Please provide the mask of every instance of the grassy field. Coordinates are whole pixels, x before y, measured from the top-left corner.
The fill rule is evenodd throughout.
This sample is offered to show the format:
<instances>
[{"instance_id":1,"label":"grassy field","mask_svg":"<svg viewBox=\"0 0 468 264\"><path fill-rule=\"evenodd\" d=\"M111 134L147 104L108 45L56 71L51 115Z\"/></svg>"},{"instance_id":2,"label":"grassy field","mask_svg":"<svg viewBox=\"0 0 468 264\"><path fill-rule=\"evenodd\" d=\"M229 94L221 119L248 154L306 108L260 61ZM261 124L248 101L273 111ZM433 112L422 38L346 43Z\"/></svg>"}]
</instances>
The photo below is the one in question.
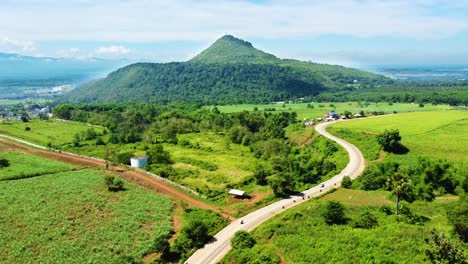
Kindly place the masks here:
<instances>
[{"instance_id":1,"label":"grassy field","mask_svg":"<svg viewBox=\"0 0 468 264\"><path fill-rule=\"evenodd\" d=\"M50 160L42 158L35 156L25 154L20 152L12 151L4 152L2 146L3 146L0 141L0 159L7 159L10 164L8 167L0 168L0 181L4 180L17 179L32 177L46 174L50 174L72 170L73 166L55 161Z\"/></svg>"},{"instance_id":2,"label":"grassy field","mask_svg":"<svg viewBox=\"0 0 468 264\"><path fill-rule=\"evenodd\" d=\"M393 203L386 198L390 194L386 192L365 192L357 190L348 190L340 189L315 201L311 201L298 206L275 217L256 229L252 233L258 244L248 251L233 250L226 256L222 263L241 263L242 256L259 252L270 252L280 256L284 263L427 263L425 256L425 239L432 228L450 233L451 228L446 216L445 208L453 203L453 200L442 200L430 203L424 202L419 202L409 205L412 214L423 216L428 218L427 222L412 224L403 216L388 215L380 210L381 205ZM346 210L346 215L349 219L347 224L328 226L321 215L325 200L335 199L344 203ZM372 229L355 228L354 224L363 212L369 212L377 218L378 226Z\"/></svg>"},{"instance_id":3,"label":"grassy field","mask_svg":"<svg viewBox=\"0 0 468 264\"><path fill-rule=\"evenodd\" d=\"M0 121L0 133L2 133L19 138L38 144L45 146L50 143L56 146L60 147L73 141L73 138L76 133L80 133L92 128L98 133L102 133L103 128L99 127L92 127L81 123L60 121L54 120L44 121L37 119L33 119L29 122L13 121ZM30 127L30 131L26 131L26 127Z\"/></svg>"},{"instance_id":4,"label":"grassy field","mask_svg":"<svg viewBox=\"0 0 468 264\"><path fill-rule=\"evenodd\" d=\"M430 105L428 104L420 108L418 104L400 103L389 104L384 102L378 103L369 103L350 102L346 103L310 103L312 108L308 108L309 103L286 104L283 108L283 104L275 104L277 103L257 105L251 104L232 105L216 106L221 112L230 113L245 111L252 111L256 106L258 110L272 109L273 107L277 111L297 112L299 120L314 118L323 117L325 112L334 111L341 113L345 111L349 111L353 113L358 113L363 110L366 113L376 112L393 113L394 111L399 112L428 111L440 111L453 109L455 108L445 105Z\"/></svg>"},{"instance_id":5,"label":"grassy field","mask_svg":"<svg viewBox=\"0 0 468 264\"><path fill-rule=\"evenodd\" d=\"M125 182L127 190L119 192L109 192L105 186L103 174L92 170L71 171L14 181L6 181L0 182L0 240L2 247L0 254L0 261L6 263L125 263L133 260L141 260L143 256L151 252L153 240L159 233L168 234L171 229L171 212L172 204L167 198L159 196L133 184Z\"/></svg>"},{"instance_id":6,"label":"grassy field","mask_svg":"<svg viewBox=\"0 0 468 264\"><path fill-rule=\"evenodd\" d=\"M356 144L358 148L368 150L366 154L369 157L378 155L378 147L376 148L375 134L383 132L386 129L399 129L402 140L402 144L409 149L409 154L403 155L386 154L385 159L390 160L413 159L419 157L442 159L453 161L460 164L467 164L468 160L468 111L444 111L434 112L430 112L425 112L405 113L383 117L362 119L343 122L338 123L329 128L331 132L340 135Z\"/></svg>"}]
</instances>

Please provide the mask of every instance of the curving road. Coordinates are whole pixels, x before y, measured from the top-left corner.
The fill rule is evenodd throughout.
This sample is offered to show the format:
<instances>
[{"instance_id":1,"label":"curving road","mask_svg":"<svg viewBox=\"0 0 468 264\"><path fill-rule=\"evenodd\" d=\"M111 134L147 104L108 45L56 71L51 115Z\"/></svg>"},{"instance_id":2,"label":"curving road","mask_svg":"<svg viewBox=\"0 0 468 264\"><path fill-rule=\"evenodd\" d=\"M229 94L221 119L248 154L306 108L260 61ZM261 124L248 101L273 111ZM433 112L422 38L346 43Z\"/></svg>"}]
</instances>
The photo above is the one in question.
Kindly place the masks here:
<instances>
[{"instance_id":1,"label":"curving road","mask_svg":"<svg viewBox=\"0 0 468 264\"><path fill-rule=\"evenodd\" d=\"M228 252L231 249L230 240L238 230L242 230L251 231L265 221L279 213L287 209L297 205L305 201L310 198L317 196L331 189L341 185L341 181L344 176L349 176L353 179L359 176L363 171L365 167L365 160L358 148L342 139L332 135L325 130L327 126L336 122L328 122L317 125L315 128L318 133L336 142L347 150L349 154L349 162L345 168L338 174L332 178L324 182L324 187L316 186L303 192L299 195L284 199L257 210L233 222L215 235L213 241L197 251L185 262L189 264L214 264L221 260ZM240 224L242 219L245 224Z\"/></svg>"}]
</instances>

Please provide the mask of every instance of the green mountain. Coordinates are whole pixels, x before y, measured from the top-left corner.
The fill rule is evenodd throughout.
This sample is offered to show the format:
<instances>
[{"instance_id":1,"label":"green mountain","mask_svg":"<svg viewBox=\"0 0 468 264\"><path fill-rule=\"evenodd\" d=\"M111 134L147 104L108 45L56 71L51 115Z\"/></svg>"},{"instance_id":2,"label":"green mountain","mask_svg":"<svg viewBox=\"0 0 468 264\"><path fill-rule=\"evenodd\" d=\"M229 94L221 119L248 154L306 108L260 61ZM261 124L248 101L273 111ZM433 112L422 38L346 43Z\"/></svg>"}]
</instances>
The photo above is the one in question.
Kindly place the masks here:
<instances>
[{"instance_id":1,"label":"green mountain","mask_svg":"<svg viewBox=\"0 0 468 264\"><path fill-rule=\"evenodd\" d=\"M187 62L169 63L137 63L122 68L108 75L107 78L91 82L81 86L66 95L65 101L74 102L147 102L164 103L178 101L197 101L208 104L258 103L271 101L315 96L324 91L356 89L363 86L367 87L392 81L382 76L350 68L339 66L312 63L293 60L281 59L257 49L250 43L226 34L207 49Z\"/></svg>"}]
</instances>

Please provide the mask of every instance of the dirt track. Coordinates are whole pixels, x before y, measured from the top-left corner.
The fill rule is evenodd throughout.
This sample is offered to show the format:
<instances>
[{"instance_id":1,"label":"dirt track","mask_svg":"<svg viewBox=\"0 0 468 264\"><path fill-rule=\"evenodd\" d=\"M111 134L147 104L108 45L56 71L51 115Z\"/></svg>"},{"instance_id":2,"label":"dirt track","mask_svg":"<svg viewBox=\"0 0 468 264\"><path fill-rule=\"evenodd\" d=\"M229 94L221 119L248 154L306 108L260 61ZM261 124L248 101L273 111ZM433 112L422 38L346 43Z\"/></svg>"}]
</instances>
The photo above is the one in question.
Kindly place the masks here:
<instances>
[{"instance_id":1,"label":"dirt track","mask_svg":"<svg viewBox=\"0 0 468 264\"><path fill-rule=\"evenodd\" d=\"M168 196L172 201L182 201L186 202L190 205L196 207L211 210L219 213L230 220L235 220L235 218L221 211L215 207L197 200L178 190L162 182L150 177L128 170L124 167L113 167L106 171L113 174L140 185L146 188ZM20 151L26 153L43 157L49 159L71 164L76 166L91 167L105 167L105 162L81 157L72 156L64 153L42 150L27 146L4 139L0 137L0 143L8 148Z\"/></svg>"}]
</instances>

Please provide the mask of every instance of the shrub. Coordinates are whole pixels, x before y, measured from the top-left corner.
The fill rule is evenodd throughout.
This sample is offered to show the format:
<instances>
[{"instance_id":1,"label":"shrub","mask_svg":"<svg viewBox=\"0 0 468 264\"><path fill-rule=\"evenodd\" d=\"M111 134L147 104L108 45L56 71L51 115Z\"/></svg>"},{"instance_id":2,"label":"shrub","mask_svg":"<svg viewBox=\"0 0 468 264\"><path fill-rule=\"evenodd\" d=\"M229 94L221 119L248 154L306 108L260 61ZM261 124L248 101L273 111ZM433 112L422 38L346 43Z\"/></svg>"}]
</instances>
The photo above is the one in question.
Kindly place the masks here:
<instances>
[{"instance_id":1,"label":"shrub","mask_svg":"<svg viewBox=\"0 0 468 264\"><path fill-rule=\"evenodd\" d=\"M150 165L151 164L172 164L174 163L168 151L164 150L164 146L157 144L159 145L154 145L147 153L149 157L148 161Z\"/></svg>"},{"instance_id":2,"label":"shrub","mask_svg":"<svg viewBox=\"0 0 468 264\"><path fill-rule=\"evenodd\" d=\"M123 164L130 165L130 159L135 156L133 152L125 151L127 152L123 152L117 153L117 155L115 157L115 163L119 164Z\"/></svg>"},{"instance_id":3,"label":"shrub","mask_svg":"<svg viewBox=\"0 0 468 264\"><path fill-rule=\"evenodd\" d=\"M348 221L345 215L345 210L344 206L340 202L333 200L328 202L324 209L322 213L323 218L324 217L325 221L328 225L337 224L344 224Z\"/></svg>"},{"instance_id":4,"label":"shrub","mask_svg":"<svg viewBox=\"0 0 468 264\"><path fill-rule=\"evenodd\" d=\"M241 249L252 248L256 243L255 239L253 238L251 234L246 231L242 230L236 232L234 236L231 240L231 244L234 249Z\"/></svg>"},{"instance_id":5,"label":"shrub","mask_svg":"<svg viewBox=\"0 0 468 264\"><path fill-rule=\"evenodd\" d=\"M346 177L343 177L341 184L341 186L344 186L342 187L348 189L351 188L352 184L352 181L350 177L348 176L344 176Z\"/></svg>"},{"instance_id":6,"label":"shrub","mask_svg":"<svg viewBox=\"0 0 468 264\"><path fill-rule=\"evenodd\" d=\"M114 176L106 175L105 178L105 182L107 186L109 191L113 191L113 192L126 190L125 189L124 182L119 178L115 178Z\"/></svg>"},{"instance_id":7,"label":"shrub","mask_svg":"<svg viewBox=\"0 0 468 264\"><path fill-rule=\"evenodd\" d=\"M96 140L95 145L105 145L105 144L104 140L100 137L99 136Z\"/></svg>"},{"instance_id":8,"label":"shrub","mask_svg":"<svg viewBox=\"0 0 468 264\"><path fill-rule=\"evenodd\" d=\"M31 129L31 128L27 126L26 128L25 126L25 131L30 131Z\"/></svg>"},{"instance_id":9,"label":"shrub","mask_svg":"<svg viewBox=\"0 0 468 264\"><path fill-rule=\"evenodd\" d=\"M6 167L8 167L10 164L8 160L6 159L0 159L0 169Z\"/></svg>"},{"instance_id":10,"label":"shrub","mask_svg":"<svg viewBox=\"0 0 468 264\"><path fill-rule=\"evenodd\" d=\"M464 198L460 199L460 200L455 207L449 210L448 211L448 215L449 221L453 224L455 231L465 243L468 242L468 198Z\"/></svg>"},{"instance_id":11,"label":"shrub","mask_svg":"<svg viewBox=\"0 0 468 264\"><path fill-rule=\"evenodd\" d=\"M367 212L362 213L360 217L356 222L354 225L354 227L358 228L371 229L374 227L378 226L378 221L376 217L372 214L370 212L366 211Z\"/></svg>"}]
</instances>

